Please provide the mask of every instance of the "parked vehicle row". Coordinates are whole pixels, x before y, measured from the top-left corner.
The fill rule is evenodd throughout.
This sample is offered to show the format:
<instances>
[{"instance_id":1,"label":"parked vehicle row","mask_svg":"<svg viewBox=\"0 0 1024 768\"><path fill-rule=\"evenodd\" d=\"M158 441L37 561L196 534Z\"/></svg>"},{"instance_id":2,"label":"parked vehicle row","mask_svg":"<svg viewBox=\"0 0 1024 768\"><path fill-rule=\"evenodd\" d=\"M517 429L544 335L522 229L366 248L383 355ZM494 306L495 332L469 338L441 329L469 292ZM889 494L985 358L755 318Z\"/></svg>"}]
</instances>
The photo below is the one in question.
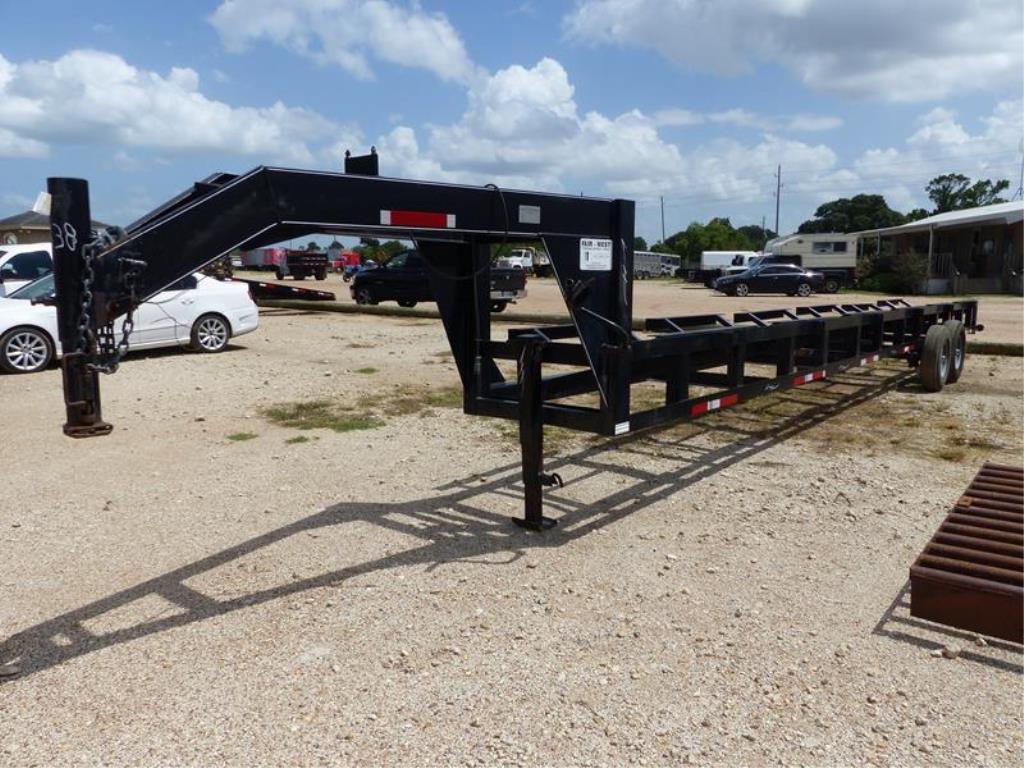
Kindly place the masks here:
<instances>
[{"instance_id":1,"label":"parked vehicle row","mask_svg":"<svg viewBox=\"0 0 1024 768\"><path fill-rule=\"evenodd\" d=\"M259 321L258 310L244 284L210 277L197 273L180 280L138 307L134 314L134 328L129 337L130 350L177 346L188 347L198 352L215 353L227 348L230 338L257 330ZM38 302L54 296L54 281L52 272L0 298L0 369L8 373L30 373L42 370L63 355L58 335L56 307ZM115 334L120 335L123 318L115 321Z\"/></svg>"}]
</instances>

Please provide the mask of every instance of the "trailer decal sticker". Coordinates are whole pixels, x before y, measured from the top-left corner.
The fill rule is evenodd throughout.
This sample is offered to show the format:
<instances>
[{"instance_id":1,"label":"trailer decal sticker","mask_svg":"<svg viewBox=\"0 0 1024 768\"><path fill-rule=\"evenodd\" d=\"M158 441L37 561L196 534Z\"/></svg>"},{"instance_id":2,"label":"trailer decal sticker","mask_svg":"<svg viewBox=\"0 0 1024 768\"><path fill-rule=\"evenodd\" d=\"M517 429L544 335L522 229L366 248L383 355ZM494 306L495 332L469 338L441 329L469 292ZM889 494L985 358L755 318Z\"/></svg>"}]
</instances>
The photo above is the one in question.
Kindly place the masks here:
<instances>
[{"instance_id":1,"label":"trailer decal sticker","mask_svg":"<svg viewBox=\"0 0 1024 768\"><path fill-rule=\"evenodd\" d=\"M793 385L797 386L826 378L826 372L823 370L797 376L794 380Z\"/></svg>"},{"instance_id":2,"label":"trailer decal sticker","mask_svg":"<svg viewBox=\"0 0 1024 768\"><path fill-rule=\"evenodd\" d=\"M611 271L612 265L612 241L605 239L596 239L580 238L580 263L579 267L581 271Z\"/></svg>"},{"instance_id":3,"label":"trailer decal sticker","mask_svg":"<svg viewBox=\"0 0 1024 768\"><path fill-rule=\"evenodd\" d=\"M691 407L691 416L697 416L736 404L739 400L738 394L731 394L718 398L704 401L697 403Z\"/></svg>"},{"instance_id":4,"label":"trailer decal sticker","mask_svg":"<svg viewBox=\"0 0 1024 768\"><path fill-rule=\"evenodd\" d=\"M454 214L436 212L414 211L403 211L380 210L380 225L437 228L456 228L456 218Z\"/></svg>"},{"instance_id":5,"label":"trailer decal sticker","mask_svg":"<svg viewBox=\"0 0 1024 768\"><path fill-rule=\"evenodd\" d=\"M630 423L627 419L627 421L617 423L614 428L614 434L617 435L628 433L630 428Z\"/></svg>"}]
</instances>

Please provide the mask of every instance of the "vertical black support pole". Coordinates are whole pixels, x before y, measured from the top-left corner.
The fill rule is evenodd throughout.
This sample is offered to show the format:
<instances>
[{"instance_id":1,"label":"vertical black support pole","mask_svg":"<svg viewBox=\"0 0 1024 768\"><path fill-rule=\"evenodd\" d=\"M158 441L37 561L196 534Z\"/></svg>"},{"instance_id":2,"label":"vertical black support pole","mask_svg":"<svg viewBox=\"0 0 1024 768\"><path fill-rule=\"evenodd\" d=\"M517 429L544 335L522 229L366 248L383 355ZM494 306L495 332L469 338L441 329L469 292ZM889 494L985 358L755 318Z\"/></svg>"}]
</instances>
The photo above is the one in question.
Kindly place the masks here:
<instances>
[{"instance_id":1,"label":"vertical black support pole","mask_svg":"<svg viewBox=\"0 0 1024 768\"><path fill-rule=\"evenodd\" d=\"M687 356L682 356L679 363L673 363L673 368L666 377L666 404L670 405L674 403L689 399L689 360Z\"/></svg>"},{"instance_id":2,"label":"vertical black support pole","mask_svg":"<svg viewBox=\"0 0 1024 768\"><path fill-rule=\"evenodd\" d=\"M795 338L789 337L783 339L779 340L777 349L776 376L786 376L794 372Z\"/></svg>"},{"instance_id":3,"label":"vertical black support pole","mask_svg":"<svg viewBox=\"0 0 1024 768\"><path fill-rule=\"evenodd\" d=\"M78 438L109 434L113 427L102 419L98 372L89 369L85 355L81 350L79 325L85 289L82 248L91 241L91 221L88 188L86 180L68 178L48 178L47 186L51 199L51 233L54 261L55 298L58 320L58 333L63 354L61 362L67 420L63 427L65 435Z\"/></svg>"},{"instance_id":4,"label":"vertical black support pole","mask_svg":"<svg viewBox=\"0 0 1024 768\"><path fill-rule=\"evenodd\" d=\"M741 342L736 342L730 352L727 367L727 376L729 388L736 388L742 386L744 382L744 374L746 353L745 344Z\"/></svg>"},{"instance_id":5,"label":"vertical black support pole","mask_svg":"<svg viewBox=\"0 0 1024 768\"><path fill-rule=\"evenodd\" d=\"M556 526L556 521L543 515L542 485L553 484L555 476L548 477L543 474L543 396L541 382L541 367L544 344L539 341L528 341L523 345L520 355L518 368L520 391L519 414L519 427L522 457L522 474L525 491L525 518L513 520L517 525L531 530L540 531Z\"/></svg>"}]
</instances>

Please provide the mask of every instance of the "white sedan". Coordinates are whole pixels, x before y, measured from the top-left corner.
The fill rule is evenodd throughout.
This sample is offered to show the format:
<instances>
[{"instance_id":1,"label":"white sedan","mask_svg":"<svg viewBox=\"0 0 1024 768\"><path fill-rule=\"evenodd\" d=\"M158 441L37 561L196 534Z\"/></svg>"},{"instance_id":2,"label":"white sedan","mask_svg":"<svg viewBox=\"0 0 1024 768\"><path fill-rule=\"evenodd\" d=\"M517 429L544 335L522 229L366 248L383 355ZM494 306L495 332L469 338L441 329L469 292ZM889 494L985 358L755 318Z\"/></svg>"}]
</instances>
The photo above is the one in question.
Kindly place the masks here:
<instances>
[{"instance_id":1,"label":"white sedan","mask_svg":"<svg viewBox=\"0 0 1024 768\"><path fill-rule=\"evenodd\" d=\"M221 352L232 337L254 331L259 325L258 311L245 284L194 274L183 278L138 307L134 315L134 327L128 341L132 350L174 346L188 346L199 352ZM31 302L53 294L53 275L50 274L24 286L0 301L0 369L9 373L32 373L43 369L62 354L58 337L56 307ZM115 322L115 330L120 340L122 318Z\"/></svg>"}]
</instances>

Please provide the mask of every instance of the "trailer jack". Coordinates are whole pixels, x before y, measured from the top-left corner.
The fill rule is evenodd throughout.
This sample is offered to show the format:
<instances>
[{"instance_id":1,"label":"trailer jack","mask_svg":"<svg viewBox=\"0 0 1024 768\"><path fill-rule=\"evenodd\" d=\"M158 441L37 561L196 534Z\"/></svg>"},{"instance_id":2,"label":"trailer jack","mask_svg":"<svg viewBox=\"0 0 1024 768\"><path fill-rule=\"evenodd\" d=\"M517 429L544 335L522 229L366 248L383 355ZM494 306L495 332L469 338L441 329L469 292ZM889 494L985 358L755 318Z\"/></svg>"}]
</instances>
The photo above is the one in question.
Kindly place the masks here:
<instances>
[{"instance_id":1,"label":"trailer jack","mask_svg":"<svg viewBox=\"0 0 1024 768\"><path fill-rule=\"evenodd\" d=\"M215 173L126 228L123 237L94 253L82 250L89 238L89 191L83 179L49 179L57 306L67 418L65 433L76 438L108 434L112 428L101 414L97 334L102 328L175 281L238 248L249 249L315 233L414 239L429 268L427 272L462 384L464 413L519 421L525 513L516 523L536 532L556 525L543 514L543 489L563 486L560 475L543 471L543 431L549 425L613 437L664 424L691 420L762 395L820 381L837 373L892 357L921 363L925 385L932 390L959 378L959 370L938 377L935 356L944 350L962 368L966 334L979 330L976 300L912 306L898 298L866 304L831 304L780 310L647 319L643 332L634 332L632 315L634 206L632 202L376 177L377 158L347 158L348 174L261 167L241 175ZM511 330L506 340L492 340L488 297L492 247L511 240L541 242L566 304L566 324ZM636 412L631 408L631 386L649 380L664 384L663 404ZM496 362L516 361L516 377L509 381ZM125 259L132 259L133 281L123 280ZM557 365L560 371L545 375L545 365Z\"/></svg>"}]
</instances>

